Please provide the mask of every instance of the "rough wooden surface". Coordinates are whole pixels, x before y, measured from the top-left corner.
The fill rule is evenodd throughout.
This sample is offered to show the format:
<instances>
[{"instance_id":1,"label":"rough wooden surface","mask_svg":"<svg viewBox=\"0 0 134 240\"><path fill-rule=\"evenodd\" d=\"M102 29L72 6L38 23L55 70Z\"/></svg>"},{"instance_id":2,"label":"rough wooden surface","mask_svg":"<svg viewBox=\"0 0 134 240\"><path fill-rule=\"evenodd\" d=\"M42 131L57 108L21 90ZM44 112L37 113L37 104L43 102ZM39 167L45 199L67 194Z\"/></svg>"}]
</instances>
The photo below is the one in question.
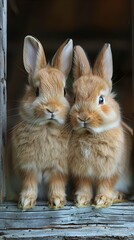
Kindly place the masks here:
<instances>
[{"instance_id":1,"label":"rough wooden surface","mask_svg":"<svg viewBox=\"0 0 134 240\"><path fill-rule=\"evenodd\" d=\"M96 209L92 207L80 208L75 207L72 203L68 203L63 209L57 210L50 210L42 201L33 209L26 212L21 212L15 204L4 204L0 205L0 239L53 239L108 239L134 239L134 203L132 202L120 204L116 204L108 208L104 209Z\"/></svg>"},{"instance_id":2,"label":"rough wooden surface","mask_svg":"<svg viewBox=\"0 0 134 240\"><path fill-rule=\"evenodd\" d=\"M5 167L5 152L6 134L6 80L5 82L6 78L6 20L7 4L6 0L0 0L0 202L1 200L1 203L4 198L5 192L4 193L5 185L4 187L5 183L4 179L5 177L4 173Z\"/></svg>"}]
</instances>

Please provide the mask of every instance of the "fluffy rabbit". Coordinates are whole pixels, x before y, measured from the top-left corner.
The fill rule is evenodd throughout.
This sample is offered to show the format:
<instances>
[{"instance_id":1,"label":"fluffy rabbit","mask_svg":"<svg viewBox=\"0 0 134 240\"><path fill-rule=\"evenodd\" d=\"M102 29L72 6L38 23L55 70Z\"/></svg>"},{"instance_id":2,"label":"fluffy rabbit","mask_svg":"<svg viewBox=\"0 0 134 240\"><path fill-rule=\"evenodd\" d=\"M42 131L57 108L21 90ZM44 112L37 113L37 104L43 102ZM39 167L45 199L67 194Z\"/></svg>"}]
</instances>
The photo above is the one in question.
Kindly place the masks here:
<instances>
[{"instance_id":1,"label":"fluffy rabbit","mask_svg":"<svg viewBox=\"0 0 134 240\"><path fill-rule=\"evenodd\" d=\"M111 93L112 85L112 81L111 81L113 70L111 49L110 44L105 44L97 58L97 59L92 70L84 51L79 45L74 48L74 82L73 86L74 94L74 103L70 111L70 121L72 128L72 135L69 144L69 167L71 175L73 179L75 190L75 201L78 206L84 206L92 203L92 199L94 198L94 205L97 207L106 207L110 205L114 202L123 201L123 193L129 193L132 183L132 164L130 159L132 147L132 130L124 123L122 123L120 109L119 105L114 98L114 94Z\"/></svg>"},{"instance_id":2,"label":"fluffy rabbit","mask_svg":"<svg viewBox=\"0 0 134 240\"><path fill-rule=\"evenodd\" d=\"M72 64L73 45L71 39L63 43L53 57L51 65L47 64L46 63L45 53L41 44L38 40L31 36L26 36L24 40L23 57L24 66L28 74L29 87L26 88L24 96L21 101L19 110L20 118L20 122L16 126L12 133L13 163L16 170L21 177L22 181L22 186L19 203L19 207L25 210L31 208L35 205L38 193L38 184L44 177L44 181L48 183L48 196L50 207L59 208L65 204L65 187L68 173L67 158L67 153L68 139L69 135L65 126L70 107L69 103L66 97L65 86L67 77L70 71Z\"/></svg>"}]
</instances>

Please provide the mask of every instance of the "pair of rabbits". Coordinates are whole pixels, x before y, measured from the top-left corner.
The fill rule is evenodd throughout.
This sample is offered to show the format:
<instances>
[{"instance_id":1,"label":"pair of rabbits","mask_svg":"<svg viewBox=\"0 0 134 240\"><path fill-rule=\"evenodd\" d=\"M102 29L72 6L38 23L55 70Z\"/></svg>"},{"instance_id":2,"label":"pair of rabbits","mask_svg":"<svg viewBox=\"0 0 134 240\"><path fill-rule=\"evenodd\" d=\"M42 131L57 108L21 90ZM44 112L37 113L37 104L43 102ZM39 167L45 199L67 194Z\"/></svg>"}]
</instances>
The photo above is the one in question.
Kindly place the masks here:
<instances>
[{"instance_id":1,"label":"pair of rabbits","mask_svg":"<svg viewBox=\"0 0 134 240\"><path fill-rule=\"evenodd\" d=\"M129 193L132 184L133 170L131 161L132 141L132 132L130 128L122 122L119 105L114 99L114 95L111 91L112 87L112 57L110 44L105 44L96 60L92 70L83 49L79 46L74 47L74 68L73 101L69 102L66 90L66 80L70 71L72 66L73 50L73 43L71 39L63 43L59 48L54 56L50 65L46 63L46 57L42 45L38 40L31 36L26 36L24 41L23 56L24 66L28 74L28 79L29 85L26 87L25 94L20 103L19 113L20 115L20 121L16 126L12 134L13 165L15 169L21 177L22 181L22 186L19 203L19 207L24 211L35 206L38 193L38 185L43 179L48 185L48 198L50 207L57 209L63 207L66 201L66 192L65 190L69 175L72 178L75 190L74 197L77 206L82 206L89 205L93 202L96 207L106 207L117 201L122 201L124 197L124 193Z\"/></svg>"}]
</instances>

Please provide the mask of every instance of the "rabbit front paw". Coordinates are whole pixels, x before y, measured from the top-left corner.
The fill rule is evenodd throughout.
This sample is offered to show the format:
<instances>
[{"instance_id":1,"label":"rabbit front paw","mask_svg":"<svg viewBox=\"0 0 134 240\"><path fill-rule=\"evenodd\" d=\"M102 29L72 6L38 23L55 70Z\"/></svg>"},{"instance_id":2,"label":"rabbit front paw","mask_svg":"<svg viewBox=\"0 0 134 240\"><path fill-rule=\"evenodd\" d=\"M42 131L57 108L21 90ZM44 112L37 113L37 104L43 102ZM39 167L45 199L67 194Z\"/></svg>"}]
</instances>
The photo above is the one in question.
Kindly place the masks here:
<instances>
[{"instance_id":1,"label":"rabbit front paw","mask_svg":"<svg viewBox=\"0 0 134 240\"><path fill-rule=\"evenodd\" d=\"M28 195L30 196L26 195L21 195L20 199L18 203L18 208L22 210L23 211L27 211L29 209L33 208L36 204L36 197L31 195L32 196Z\"/></svg>"},{"instance_id":2,"label":"rabbit front paw","mask_svg":"<svg viewBox=\"0 0 134 240\"><path fill-rule=\"evenodd\" d=\"M100 194L95 197L95 202L94 206L97 208L106 208L110 206L113 202L113 199L103 194Z\"/></svg>"},{"instance_id":3,"label":"rabbit front paw","mask_svg":"<svg viewBox=\"0 0 134 240\"><path fill-rule=\"evenodd\" d=\"M85 194L81 195L76 195L75 200L75 205L78 207L86 207L90 205L91 205L91 199L88 194Z\"/></svg>"},{"instance_id":4,"label":"rabbit front paw","mask_svg":"<svg viewBox=\"0 0 134 240\"><path fill-rule=\"evenodd\" d=\"M56 209L63 208L66 202L65 198L61 196L51 196L51 198L49 200L49 207L53 209Z\"/></svg>"}]
</instances>

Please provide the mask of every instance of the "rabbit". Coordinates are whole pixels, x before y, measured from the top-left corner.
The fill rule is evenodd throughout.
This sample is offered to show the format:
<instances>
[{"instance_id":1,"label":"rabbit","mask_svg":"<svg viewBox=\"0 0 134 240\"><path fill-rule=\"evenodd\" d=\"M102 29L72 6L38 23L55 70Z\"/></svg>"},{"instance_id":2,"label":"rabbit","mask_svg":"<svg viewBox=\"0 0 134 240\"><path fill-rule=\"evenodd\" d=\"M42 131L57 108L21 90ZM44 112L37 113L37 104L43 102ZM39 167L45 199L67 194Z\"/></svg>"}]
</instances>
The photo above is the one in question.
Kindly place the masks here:
<instances>
[{"instance_id":1,"label":"rabbit","mask_svg":"<svg viewBox=\"0 0 134 240\"><path fill-rule=\"evenodd\" d=\"M89 205L93 205L97 208L109 207L112 203L124 201L126 196L132 187L133 170L131 161L132 143L133 131L122 120L120 106L114 98L115 94L111 92L112 90L112 80L113 68L111 47L109 43L106 43L101 50L95 62L93 69L91 67L85 52L81 46L74 46L74 65L73 69L74 79L73 87L74 97L74 102L71 108L69 117L72 130L71 137L69 143L69 154L68 159L69 167L69 171L72 178L75 190L74 196L76 205L80 207Z\"/></svg>"},{"instance_id":2,"label":"rabbit","mask_svg":"<svg viewBox=\"0 0 134 240\"><path fill-rule=\"evenodd\" d=\"M38 185L43 179L48 186L48 198L50 207L57 209L63 207L66 201L66 193L65 189L68 175L68 169L67 158L69 134L65 126L68 114L69 114L70 106L66 96L66 80L71 69L72 63L73 47L73 43L72 39L67 40L61 45L52 59L51 64L47 64L43 47L39 41L32 36L29 35L24 38L23 55L23 61L25 69L28 74L28 80L29 84L26 88L25 93L20 102L19 110L20 120L12 132L13 167L21 178L22 184L18 206L24 211L34 207L35 206L38 194Z\"/></svg>"}]
</instances>

